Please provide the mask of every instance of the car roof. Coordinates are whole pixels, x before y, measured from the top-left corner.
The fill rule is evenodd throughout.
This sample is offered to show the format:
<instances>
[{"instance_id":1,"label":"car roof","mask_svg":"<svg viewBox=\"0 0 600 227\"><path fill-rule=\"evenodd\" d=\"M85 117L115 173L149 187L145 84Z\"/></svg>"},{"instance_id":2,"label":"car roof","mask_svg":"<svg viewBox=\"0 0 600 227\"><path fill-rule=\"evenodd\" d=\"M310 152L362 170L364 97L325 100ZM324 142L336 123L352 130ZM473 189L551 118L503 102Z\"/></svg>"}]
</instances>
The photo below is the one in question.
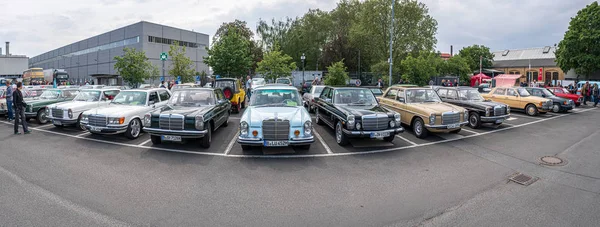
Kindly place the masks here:
<instances>
[{"instance_id":1,"label":"car roof","mask_svg":"<svg viewBox=\"0 0 600 227\"><path fill-rule=\"evenodd\" d=\"M94 90L99 91L114 90L119 90L121 89L114 87L116 88L110 88L105 87L101 88L89 88L79 89L82 90Z\"/></svg>"},{"instance_id":2,"label":"car roof","mask_svg":"<svg viewBox=\"0 0 600 227\"><path fill-rule=\"evenodd\" d=\"M268 85L257 87L259 88L255 88L255 90L259 90L276 89L283 89L296 90L297 92L297 88L292 86L277 84L268 84Z\"/></svg>"},{"instance_id":3,"label":"car roof","mask_svg":"<svg viewBox=\"0 0 600 227\"><path fill-rule=\"evenodd\" d=\"M234 80L239 80L236 78L217 78L219 79L215 79L215 81L219 81Z\"/></svg>"},{"instance_id":4,"label":"car roof","mask_svg":"<svg viewBox=\"0 0 600 227\"><path fill-rule=\"evenodd\" d=\"M188 88L185 88L177 89L177 91L188 90L203 90L212 91L217 89L221 89L220 88L216 88L200 87L192 87Z\"/></svg>"},{"instance_id":5,"label":"car roof","mask_svg":"<svg viewBox=\"0 0 600 227\"><path fill-rule=\"evenodd\" d=\"M147 92L158 91L163 90L168 91L167 89L163 88L138 88L134 89L126 90L127 91L136 91Z\"/></svg>"}]
</instances>

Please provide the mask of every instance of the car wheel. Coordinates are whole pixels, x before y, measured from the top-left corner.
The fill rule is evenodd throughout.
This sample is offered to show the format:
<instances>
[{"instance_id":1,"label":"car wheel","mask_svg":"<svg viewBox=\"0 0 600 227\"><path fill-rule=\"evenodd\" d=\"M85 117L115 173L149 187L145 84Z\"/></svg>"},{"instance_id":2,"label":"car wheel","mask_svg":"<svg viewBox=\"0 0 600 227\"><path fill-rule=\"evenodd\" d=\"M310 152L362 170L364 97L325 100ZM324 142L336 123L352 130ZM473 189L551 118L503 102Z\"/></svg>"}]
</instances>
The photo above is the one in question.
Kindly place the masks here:
<instances>
[{"instance_id":1,"label":"car wheel","mask_svg":"<svg viewBox=\"0 0 600 227\"><path fill-rule=\"evenodd\" d=\"M413 131L416 137L419 138L424 138L428 136L428 131L425 127L422 119L420 118L416 118L413 123Z\"/></svg>"},{"instance_id":2,"label":"car wheel","mask_svg":"<svg viewBox=\"0 0 600 227\"><path fill-rule=\"evenodd\" d=\"M150 138L151 138L151 142L154 144L160 144L162 143L161 138L160 136L151 135Z\"/></svg>"},{"instance_id":3,"label":"car wheel","mask_svg":"<svg viewBox=\"0 0 600 227\"><path fill-rule=\"evenodd\" d=\"M347 136L343 133L343 125L342 127L341 121L338 121L336 125L335 130L336 141L340 146L344 146L348 144L348 140Z\"/></svg>"},{"instance_id":4,"label":"car wheel","mask_svg":"<svg viewBox=\"0 0 600 227\"><path fill-rule=\"evenodd\" d=\"M315 120L316 124L321 125L325 124L324 123L320 118L319 110L317 107L316 112L316 118Z\"/></svg>"},{"instance_id":5,"label":"car wheel","mask_svg":"<svg viewBox=\"0 0 600 227\"><path fill-rule=\"evenodd\" d=\"M532 104L528 104L526 107L526 114L530 116L536 116L539 114L539 110L538 112L537 107Z\"/></svg>"},{"instance_id":6,"label":"car wheel","mask_svg":"<svg viewBox=\"0 0 600 227\"><path fill-rule=\"evenodd\" d=\"M560 111L560 106L558 104L554 104L552 110L552 112L557 113L561 112Z\"/></svg>"},{"instance_id":7,"label":"car wheel","mask_svg":"<svg viewBox=\"0 0 600 227\"><path fill-rule=\"evenodd\" d=\"M125 136L128 138L133 140L134 139L138 138L141 132L141 127L142 129L141 123L139 119L132 119L134 120L130 121L129 125L125 133Z\"/></svg>"},{"instance_id":8,"label":"car wheel","mask_svg":"<svg viewBox=\"0 0 600 227\"><path fill-rule=\"evenodd\" d=\"M76 127L81 130L84 131L86 131L87 130L85 126L85 125L80 123L82 118L82 115L80 115L78 119L78 122L76 123Z\"/></svg>"},{"instance_id":9,"label":"car wheel","mask_svg":"<svg viewBox=\"0 0 600 227\"><path fill-rule=\"evenodd\" d=\"M210 123L207 123L206 126L207 133L202 139L201 146L204 148L210 148L211 143L212 139L212 127Z\"/></svg>"},{"instance_id":10,"label":"car wheel","mask_svg":"<svg viewBox=\"0 0 600 227\"><path fill-rule=\"evenodd\" d=\"M469 116L469 125L471 128L476 129L480 127L481 126L480 115L478 113L474 112L472 112Z\"/></svg>"},{"instance_id":11,"label":"car wheel","mask_svg":"<svg viewBox=\"0 0 600 227\"><path fill-rule=\"evenodd\" d=\"M46 116L46 112L45 109L40 109L37 114L37 115L36 119L39 124L45 124L49 121L48 120Z\"/></svg>"},{"instance_id":12,"label":"car wheel","mask_svg":"<svg viewBox=\"0 0 600 227\"><path fill-rule=\"evenodd\" d=\"M458 129L453 131L450 131L450 133L454 133L455 134L460 132L461 130L461 128Z\"/></svg>"},{"instance_id":13,"label":"car wheel","mask_svg":"<svg viewBox=\"0 0 600 227\"><path fill-rule=\"evenodd\" d=\"M391 134L393 135L387 136L389 137L384 137L384 141L388 142L392 142L394 140L395 136L396 135Z\"/></svg>"}]
</instances>

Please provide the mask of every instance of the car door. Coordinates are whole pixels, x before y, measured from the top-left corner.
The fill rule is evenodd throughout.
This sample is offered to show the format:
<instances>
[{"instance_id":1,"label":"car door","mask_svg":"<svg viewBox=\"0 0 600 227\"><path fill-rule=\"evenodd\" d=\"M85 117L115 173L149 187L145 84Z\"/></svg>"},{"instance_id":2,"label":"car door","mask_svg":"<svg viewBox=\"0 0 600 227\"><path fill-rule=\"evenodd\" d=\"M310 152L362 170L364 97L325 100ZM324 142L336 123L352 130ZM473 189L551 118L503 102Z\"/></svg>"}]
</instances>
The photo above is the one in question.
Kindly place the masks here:
<instances>
[{"instance_id":1,"label":"car door","mask_svg":"<svg viewBox=\"0 0 600 227\"><path fill-rule=\"evenodd\" d=\"M521 102L523 101L521 97L519 96L518 91L512 88L507 88L506 91L505 99L506 99L510 106L521 109L524 109L525 105Z\"/></svg>"},{"instance_id":2,"label":"car door","mask_svg":"<svg viewBox=\"0 0 600 227\"><path fill-rule=\"evenodd\" d=\"M315 97L315 107L316 107L315 111L319 111L319 115L323 114L326 114L323 108L324 103L327 98L327 95L331 89L332 88L326 87L320 95L319 97ZM326 115L322 115L324 116Z\"/></svg>"},{"instance_id":3,"label":"car door","mask_svg":"<svg viewBox=\"0 0 600 227\"><path fill-rule=\"evenodd\" d=\"M214 89L213 94L215 102L215 106L212 111L213 111L216 124L217 125L219 126L226 121L226 114L228 109L226 109L226 103L224 99L225 99L223 94L222 96L222 91L219 89Z\"/></svg>"},{"instance_id":4,"label":"car door","mask_svg":"<svg viewBox=\"0 0 600 227\"><path fill-rule=\"evenodd\" d=\"M153 110L161 107L161 103L157 92L155 91L150 91L148 97L148 101L147 103L151 110Z\"/></svg>"},{"instance_id":5,"label":"car door","mask_svg":"<svg viewBox=\"0 0 600 227\"><path fill-rule=\"evenodd\" d=\"M509 104L509 103L506 97L506 88L497 88L492 92L490 97L492 101L499 102L507 104Z\"/></svg>"}]
</instances>

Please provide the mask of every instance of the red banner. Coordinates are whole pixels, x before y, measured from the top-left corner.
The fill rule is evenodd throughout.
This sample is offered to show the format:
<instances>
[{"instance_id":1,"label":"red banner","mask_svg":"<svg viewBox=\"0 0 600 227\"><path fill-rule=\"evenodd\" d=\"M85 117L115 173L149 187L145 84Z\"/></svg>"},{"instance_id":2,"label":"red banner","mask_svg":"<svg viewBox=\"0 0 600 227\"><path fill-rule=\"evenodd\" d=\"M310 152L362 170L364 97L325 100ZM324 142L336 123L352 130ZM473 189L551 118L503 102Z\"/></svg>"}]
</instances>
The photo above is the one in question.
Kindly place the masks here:
<instances>
[{"instance_id":1,"label":"red banner","mask_svg":"<svg viewBox=\"0 0 600 227\"><path fill-rule=\"evenodd\" d=\"M543 79L543 68L539 68L538 81L542 81Z\"/></svg>"}]
</instances>

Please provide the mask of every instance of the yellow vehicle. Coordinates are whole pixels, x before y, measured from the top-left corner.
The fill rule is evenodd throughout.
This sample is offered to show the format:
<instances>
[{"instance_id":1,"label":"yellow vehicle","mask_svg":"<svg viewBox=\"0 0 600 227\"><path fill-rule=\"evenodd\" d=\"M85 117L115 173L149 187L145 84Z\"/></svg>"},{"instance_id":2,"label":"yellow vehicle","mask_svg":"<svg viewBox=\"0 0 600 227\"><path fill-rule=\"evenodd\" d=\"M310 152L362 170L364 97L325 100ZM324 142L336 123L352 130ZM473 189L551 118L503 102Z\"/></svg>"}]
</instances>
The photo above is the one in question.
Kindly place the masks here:
<instances>
[{"instance_id":1,"label":"yellow vehicle","mask_svg":"<svg viewBox=\"0 0 600 227\"><path fill-rule=\"evenodd\" d=\"M536 116L541 113L544 114L551 110L553 106L553 101L549 99L533 96L523 87L496 87L491 90L488 94L482 94L483 98L502 103L506 104L510 106L511 110L525 111L526 114L532 116Z\"/></svg>"},{"instance_id":2,"label":"yellow vehicle","mask_svg":"<svg viewBox=\"0 0 600 227\"><path fill-rule=\"evenodd\" d=\"M246 93L239 80L235 78L220 78L215 80L214 88L221 88L226 98L230 100L232 107L233 112L237 113L241 112L241 109L245 108L246 104Z\"/></svg>"},{"instance_id":3,"label":"yellow vehicle","mask_svg":"<svg viewBox=\"0 0 600 227\"><path fill-rule=\"evenodd\" d=\"M461 131L462 127L468 123L468 110L448 103L443 103L435 91L430 88L411 86L401 86L395 85L389 88L379 100L381 105L396 112L400 113L401 117L401 123L412 127L414 134L419 138L424 138L428 136L429 132L438 133L448 132L455 133Z\"/></svg>"},{"instance_id":4,"label":"yellow vehicle","mask_svg":"<svg viewBox=\"0 0 600 227\"><path fill-rule=\"evenodd\" d=\"M24 85L43 85L44 83L44 76L43 69L41 68L31 68L29 69L24 71L22 76Z\"/></svg>"}]
</instances>

